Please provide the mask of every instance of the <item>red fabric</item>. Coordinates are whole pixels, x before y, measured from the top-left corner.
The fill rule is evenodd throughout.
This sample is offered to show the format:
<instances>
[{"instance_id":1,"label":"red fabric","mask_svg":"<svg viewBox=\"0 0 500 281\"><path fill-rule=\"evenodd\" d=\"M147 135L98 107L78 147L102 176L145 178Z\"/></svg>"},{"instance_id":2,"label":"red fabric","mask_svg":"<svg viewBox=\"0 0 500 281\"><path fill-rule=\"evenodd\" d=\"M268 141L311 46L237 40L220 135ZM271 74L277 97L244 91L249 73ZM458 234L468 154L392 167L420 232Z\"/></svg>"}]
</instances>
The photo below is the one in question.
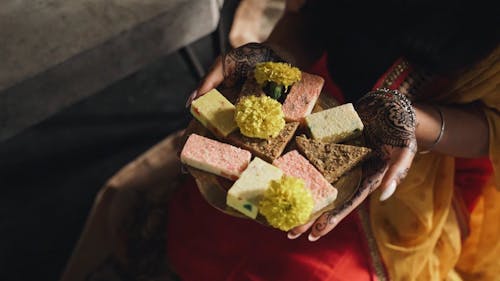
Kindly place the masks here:
<instances>
[{"instance_id":1,"label":"red fabric","mask_svg":"<svg viewBox=\"0 0 500 281\"><path fill-rule=\"evenodd\" d=\"M403 72L399 74L399 75L396 79L388 88L392 90L397 89L402 82L403 82L410 73L412 71L412 67L408 66ZM373 89L381 88L385 80L387 75L391 72L393 68L400 64L402 62L403 58L398 58L384 74L380 77L372 88Z\"/></svg>"},{"instance_id":2,"label":"red fabric","mask_svg":"<svg viewBox=\"0 0 500 281\"><path fill-rule=\"evenodd\" d=\"M369 271L368 256L363 247L363 241L354 217L349 217L326 236L315 242L309 242L306 234L294 240L289 240L285 233L246 219L231 217L211 207L201 196L194 182L190 179L174 196L170 203L167 234L167 250L169 261L175 272L179 274L184 281L195 280L232 280L237 281L252 280L256 281L305 280L315 281L334 280L373 280Z\"/></svg>"},{"instance_id":3,"label":"red fabric","mask_svg":"<svg viewBox=\"0 0 500 281\"><path fill-rule=\"evenodd\" d=\"M455 185L461 194L463 198L467 208L471 213L481 193L481 189L487 182L493 174L493 169L491 161L487 158L470 159L456 158L455 161Z\"/></svg>"},{"instance_id":4,"label":"red fabric","mask_svg":"<svg viewBox=\"0 0 500 281\"><path fill-rule=\"evenodd\" d=\"M324 90L329 93L341 104L345 103L345 99L339 87L335 84L333 80L330 76L329 72L327 68L327 55L325 54L313 65L309 71L311 73L316 74L321 76L325 79Z\"/></svg>"}]
</instances>

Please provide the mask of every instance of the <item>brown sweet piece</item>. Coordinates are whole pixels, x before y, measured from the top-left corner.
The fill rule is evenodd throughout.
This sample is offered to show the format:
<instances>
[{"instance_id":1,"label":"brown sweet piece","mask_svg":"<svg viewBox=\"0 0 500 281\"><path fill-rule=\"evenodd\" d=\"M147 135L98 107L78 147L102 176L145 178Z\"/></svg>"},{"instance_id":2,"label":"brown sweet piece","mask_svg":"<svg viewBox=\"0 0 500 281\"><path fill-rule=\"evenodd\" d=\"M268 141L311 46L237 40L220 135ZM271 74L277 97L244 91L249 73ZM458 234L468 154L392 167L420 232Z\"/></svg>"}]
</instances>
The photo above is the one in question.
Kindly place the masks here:
<instances>
[{"instance_id":1,"label":"brown sweet piece","mask_svg":"<svg viewBox=\"0 0 500 281\"><path fill-rule=\"evenodd\" d=\"M233 132L227 137L228 141L235 145L248 150L252 152L255 156L259 157L264 160L271 162L275 159L281 155L285 148L288 143L292 138L299 125L299 122L293 122L289 123L286 123L284 128L277 137L268 139L267 140L263 139L253 138L247 137L243 135L238 131Z\"/></svg>"},{"instance_id":2,"label":"brown sweet piece","mask_svg":"<svg viewBox=\"0 0 500 281\"><path fill-rule=\"evenodd\" d=\"M313 165L323 174L327 181L334 182L341 176L348 171L371 156L371 149L364 147L323 142L318 140L309 139L304 136L297 136L295 140L299 151L304 154Z\"/></svg>"}]
</instances>

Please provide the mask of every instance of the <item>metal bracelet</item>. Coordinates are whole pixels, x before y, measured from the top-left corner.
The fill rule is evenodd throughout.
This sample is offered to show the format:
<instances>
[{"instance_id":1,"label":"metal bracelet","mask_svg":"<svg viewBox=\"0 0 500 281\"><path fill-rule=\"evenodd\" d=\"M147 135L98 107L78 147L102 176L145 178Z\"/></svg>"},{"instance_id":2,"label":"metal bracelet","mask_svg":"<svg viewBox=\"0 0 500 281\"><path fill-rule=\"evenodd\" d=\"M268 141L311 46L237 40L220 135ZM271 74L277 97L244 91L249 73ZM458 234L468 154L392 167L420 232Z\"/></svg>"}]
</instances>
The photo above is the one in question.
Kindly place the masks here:
<instances>
[{"instance_id":1,"label":"metal bracelet","mask_svg":"<svg viewBox=\"0 0 500 281\"><path fill-rule=\"evenodd\" d=\"M440 117L441 123L440 131L438 136L434 142L432 143L430 147L423 151L420 151L419 154L426 154L432 151L432 150L442 139L444 134L446 122L445 121L443 113L440 107L435 105L432 106L438 111Z\"/></svg>"}]
</instances>

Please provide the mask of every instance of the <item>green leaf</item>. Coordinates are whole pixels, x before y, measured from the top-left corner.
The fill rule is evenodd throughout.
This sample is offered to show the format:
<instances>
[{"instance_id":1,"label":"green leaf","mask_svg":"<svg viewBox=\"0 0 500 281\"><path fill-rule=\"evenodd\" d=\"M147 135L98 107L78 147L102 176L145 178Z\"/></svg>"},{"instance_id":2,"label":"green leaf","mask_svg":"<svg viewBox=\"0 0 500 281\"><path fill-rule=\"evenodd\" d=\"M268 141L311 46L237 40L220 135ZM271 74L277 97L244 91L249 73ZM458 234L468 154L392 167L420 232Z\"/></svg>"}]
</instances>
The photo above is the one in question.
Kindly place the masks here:
<instances>
[{"instance_id":1,"label":"green leaf","mask_svg":"<svg viewBox=\"0 0 500 281\"><path fill-rule=\"evenodd\" d=\"M283 87L280 85L272 85L275 87L272 89L272 93L271 97L276 100L277 100L281 97L283 90L282 91Z\"/></svg>"}]
</instances>

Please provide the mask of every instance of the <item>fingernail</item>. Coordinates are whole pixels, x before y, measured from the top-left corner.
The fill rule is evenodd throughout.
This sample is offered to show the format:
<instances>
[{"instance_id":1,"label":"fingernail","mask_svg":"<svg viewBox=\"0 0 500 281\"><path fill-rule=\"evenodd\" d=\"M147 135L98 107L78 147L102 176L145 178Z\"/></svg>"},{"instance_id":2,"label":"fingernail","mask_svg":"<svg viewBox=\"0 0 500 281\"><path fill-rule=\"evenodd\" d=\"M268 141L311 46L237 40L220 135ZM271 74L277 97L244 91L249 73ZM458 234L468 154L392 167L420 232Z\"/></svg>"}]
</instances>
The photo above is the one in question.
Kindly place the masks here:
<instances>
[{"instance_id":1,"label":"fingernail","mask_svg":"<svg viewBox=\"0 0 500 281\"><path fill-rule=\"evenodd\" d=\"M302 233L299 233L295 234L291 232L288 232L287 236L288 238L293 240L294 239L298 238Z\"/></svg>"},{"instance_id":2,"label":"fingernail","mask_svg":"<svg viewBox=\"0 0 500 281\"><path fill-rule=\"evenodd\" d=\"M310 235L309 233L308 240L311 242L317 241L320 237L321 236L315 236L311 233Z\"/></svg>"},{"instance_id":3,"label":"fingernail","mask_svg":"<svg viewBox=\"0 0 500 281\"><path fill-rule=\"evenodd\" d=\"M196 90L194 91L193 91L191 95L188 98L186 102L185 107L188 108L191 104L194 99L197 95L198 91Z\"/></svg>"},{"instance_id":4,"label":"fingernail","mask_svg":"<svg viewBox=\"0 0 500 281\"><path fill-rule=\"evenodd\" d=\"M396 182L394 181L392 181L389 185L382 193L379 199L380 201L384 201L390 197L392 196L396 189Z\"/></svg>"}]
</instances>

